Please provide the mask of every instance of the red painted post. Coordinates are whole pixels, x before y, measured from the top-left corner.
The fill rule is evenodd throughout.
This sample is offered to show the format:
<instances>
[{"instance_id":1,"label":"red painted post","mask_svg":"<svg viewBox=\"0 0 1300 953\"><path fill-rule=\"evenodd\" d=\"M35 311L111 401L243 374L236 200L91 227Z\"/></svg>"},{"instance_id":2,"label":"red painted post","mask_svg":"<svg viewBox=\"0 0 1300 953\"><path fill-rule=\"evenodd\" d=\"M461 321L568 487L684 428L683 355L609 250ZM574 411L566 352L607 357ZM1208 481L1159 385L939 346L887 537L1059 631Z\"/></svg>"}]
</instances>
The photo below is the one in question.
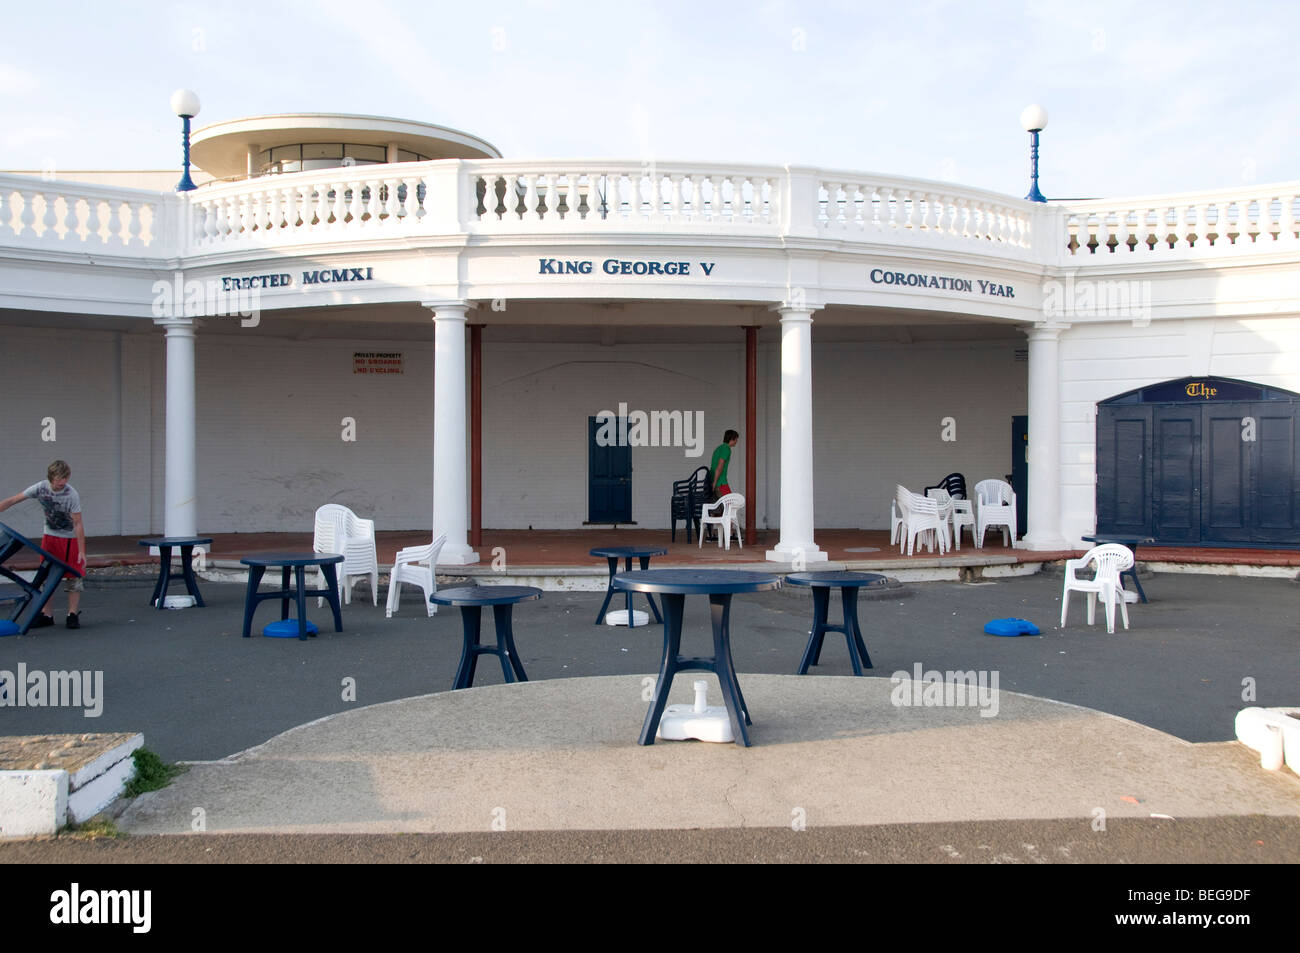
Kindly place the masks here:
<instances>
[{"instance_id":1,"label":"red painted post","mask_svg":"<svg viewBox=\"0 0 1300 953\"><path fill-rule=\"evenodd\" d=\"M746 411L744 440L745 446L745 495L746 499L745 516L745 538L751 541L755 539L757 498L756 493L756 454L757 432L756 419L757 397L757 327L749 326L745 328L746 336Z\"/></svg>"},{"instance_id":2,"label":"red painted post","mask_svg":"<svg viewBox=\"0 0 1300 953\"><path fill-rule=\"evenodd\" d=\"M470 452L471 463L470 486L470 545L482 546L482 400L482 325L472 324L470 328L470 416L471 445Z\"/></svg>"}]
</instances>

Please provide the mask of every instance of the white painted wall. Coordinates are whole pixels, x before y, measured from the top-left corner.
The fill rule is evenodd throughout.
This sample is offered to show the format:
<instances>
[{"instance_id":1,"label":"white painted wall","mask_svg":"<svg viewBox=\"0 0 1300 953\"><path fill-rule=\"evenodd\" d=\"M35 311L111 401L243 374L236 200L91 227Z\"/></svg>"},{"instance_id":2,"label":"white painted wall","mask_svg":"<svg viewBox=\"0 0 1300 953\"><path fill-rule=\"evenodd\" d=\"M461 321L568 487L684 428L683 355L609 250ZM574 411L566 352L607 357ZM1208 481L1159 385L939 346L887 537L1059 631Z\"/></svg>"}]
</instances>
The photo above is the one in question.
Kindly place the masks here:
<instances>
[{"instance_id":1,"label":"white painted wall","mask_svg":"<svg viewBox=\"0 0 1300 953\"><path fill-rule=\"evenodd\" d=\"M376 342L363 339L290 341L268 338L250 330L247 334L199 336L197 351L199 526L203 532L311 531L316 507L336 501L376 520L377 529L413 529L432 526L432 342ZM399 375L354 375L351 362L355 351L402 351L405 371ZM342 440L344 417L355 419L355 442Z\"/></svg>"},{"instance_id":2,"label":"white painted wall","mask_svg":"<svg viewBox=\"0 0 1300 953\"><path fill-rule=\"evenodd\" d=\"M1062 530L1068 541L1080 542L1079 538L1095 531L1095 415L1097 402L1145 385L1188 376L1212 375L1235 378L1300 392L1300 318L1289 316L1277 318L1244 319L1210 318L1154 322L1146 327L1135 327L1129 322L1094 323L1072 327L1061 336L1061 434Z\"/></svg>"},{"instance_id":3,"label":"white painted wall","mask_svg":"<svg viewBox=\"0 0 1300 953\"><path fill-rule=\"evenodd\" d=\"M487 528L575 528L588 517L588 418L625 402L630 410L677 410L704 413L700 456L687 456L685 447L632 447L633 520L640 526L667 527L672 481L687 477L696 468L707 463L726 429L743 430L744 392L744 343L673 343L674 329L664 329L664 343L619 345L511 343L484 344L483 523ZM730 485L739 490L744 484L744 445L736 447L729 470Z\"/></svg>"},{"instance_id":4,"label":"white painted wall","mask_svg":"<svg viewBox=\"0 0 1300 953\"><path fill-rule=\"evenodd\" d=\"M1011 469L1012 416L1026 413L1027 363L1015 361L1015 350L1026 346L1019 342L912 343L837 343L818 346L814 327L815 513L817 527L888 529L890 504L899 483L918 493L951 472L963 472L971 489L980 479L1004 477ZM947 417L952 417L956 439L950 443L941 439Z\"/></svg>"},{"instance_id":5,"label":"white painted wall","mask_svg":"<svg viewBox=\"0 0 1300 953\"><path fill-rule=\"evenodd\" d=\"M117 333L9 327L3 331L3 411L0 416L0 497L12 496L45 477L48 464L56 459L65 459L72 468L71 483L81 496L87 535L116 534L121 519L121 357ZM44 520L39 504L29 501L0 514L0 520L39 540ZM42 440L43 418L54 418L54 442Z\"/></svg>"}]
</instances>

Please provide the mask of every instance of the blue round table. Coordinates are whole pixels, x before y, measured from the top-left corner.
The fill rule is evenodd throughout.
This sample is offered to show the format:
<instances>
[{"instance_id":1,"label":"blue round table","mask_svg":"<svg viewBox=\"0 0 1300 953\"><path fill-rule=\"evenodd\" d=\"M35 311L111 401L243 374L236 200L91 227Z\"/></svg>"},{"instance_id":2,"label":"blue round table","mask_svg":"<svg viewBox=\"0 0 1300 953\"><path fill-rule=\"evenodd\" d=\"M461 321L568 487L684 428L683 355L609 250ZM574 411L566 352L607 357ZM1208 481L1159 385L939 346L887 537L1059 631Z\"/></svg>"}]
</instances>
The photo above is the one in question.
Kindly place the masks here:
<instances>
[{"instance_id":1,"label":"blue round table","mask_svg":"<svg viewBox=\"0 0 1300 953\"><path fill-rule=\"evenodd\" d=\"M171 570L171 555L173 548L180 547L182 564L182 578L190 595L194 597L196 607L205 607L192 567L193 550L196 545L212 545L212 538L190 537L155 537L138 540L141 546L157 547L160 552L160 574L151 599L151 605L155 605L160 610L164 609L167 592L172 579Z\"/></svg>"},{"instance_id":2,"label":"blue round table","mask_svg":"<svg viewBox=\"0 0 1300 953\"><path fill-rule=\"evenodd\" d=\"M614 578L613 587L626 591L661 594L664 614L664 651L652 701L638 743L642 745L653 744L659 722L667 703L673 678L678 671L711 671L718 677L729 715L736 744L751 745L746 728L752 721L737 679L730 648L729 614L732 595L774 589L781 585L779 576L767 573L724 570L646 570L621 573ZM681 654L681 635L685 595L707 595L710 603L714 654L710 657L688 657Z\"/></svg>"},{"instance_id":3,"label":"blue round table","mask_svg":"<svg viewBox=\"0 0 1300 953\"><path fill-rule=\"evenodd\" d=\"M55 593L64 576L83 577L82 571L65 563L7 525L0 523L0 575L16 585L0 589L0 605L13 604L11 619L20 634L26 634L37 616ZM40 558L40 563L30 581L4 564L23 550L30 550Z\"/></svg>"},{"instance_id":4,"label":"blue round table","mask_svg":"<svg viewBox=\"0 0 1300 953\"><path fill-rule=\"evenodd\" d=\"M609 581L605 598L594 624L600 625L605 618L607 608L615 592L614 579L617 573L619 558L625 559L625 571L632 571L632 562L634 558L639 559L641 570L648 570L651 557L668 554L667 548L655 546L596 547L590 550L590 555L607 558L609 571ZM631 627L635 625L632 603L632 590L626 590L627 625ZM657 623L662 623L663 619L652 596L647 593L646 597Z\"/></svg>"},{"instance_id":5,"label":"blue round table","mask_svg":"<svg viewBox=\"0 0 1300 953\"><path fill-rule=\"evenodd\" d=\"M507 683L528 681L514 642L512 623L513 606L517 603L539 599L543 591L534 587L492 586L474 586L439 591L430 597L430 602L461 608L463 629L463 650L453 685L453 690L472 687L478 655L489 654L498 656ZM496 646L485 646L480 643L481 609L485 606L492 606L494 614L497 640Z\"/></svg>"},{"instance_id":6,"label":"blue round table","mask_svg":"<svg viewBox=\"0 0 1300 953\"><path fill-rule=\"evenodd\" d=\"M795 573L785 576L788 583L811 588L814 601L814 619L810 637L797 673L801 675L806 674L809 666L819 664L825 632L840 632L845 635L854 676L863 676L863 668L873 668L863 639L857 616L857 601L859 588L885 585L886 577L880 574L845 571ZM844 622L840 625L827 624L830 589L840 587Z\"/></svg>"},{"instance_id":7,"label":"blue round table","mask_svg":"<svg viewBox=\"0 0 1300 953\"><path fill-rule=\"evenodd\" d=\"M242 636L246 638L250 637L251 623L257 604L268 599L279 599L281 603L281 620L287 620L289 602L292 597L296 602L299 639L305 641L308 636L305 601L307 596L323 596L328 602L333 613L335 632L342 632L341 608L339 601L336 565L344 560L343 555L320 553L299 553L274 554L240 559L241 563L250 566ZM281 567L281 587L279 591L258 592L258 587L267 569ZM307 566L319 566L325 577L327 588L305 590L305 572ZM294 571L295 585L290 587L290 571Z\"/></svg>"}]
</instances>

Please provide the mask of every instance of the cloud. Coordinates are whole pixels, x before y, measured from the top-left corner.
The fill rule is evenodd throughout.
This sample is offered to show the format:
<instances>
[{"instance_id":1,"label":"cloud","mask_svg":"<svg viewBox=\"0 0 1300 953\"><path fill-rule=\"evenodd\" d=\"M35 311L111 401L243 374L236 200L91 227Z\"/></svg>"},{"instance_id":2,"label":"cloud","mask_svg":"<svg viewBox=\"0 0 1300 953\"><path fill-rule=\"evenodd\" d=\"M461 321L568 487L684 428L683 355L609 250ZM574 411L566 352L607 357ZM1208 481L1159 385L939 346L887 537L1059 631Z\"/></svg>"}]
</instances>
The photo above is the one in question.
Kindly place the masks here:
<instances>
[{"instance_id":1,"label":"cloud","mask_svg":"<svg viewBox=\"0 0 1300 953\"><path fill-rule=\"evenodd\" d=\"M38 89L40 84L36 76L11 64L0 63L0 95L8 96L28 94Z\"/></svg>"}]
</instances>

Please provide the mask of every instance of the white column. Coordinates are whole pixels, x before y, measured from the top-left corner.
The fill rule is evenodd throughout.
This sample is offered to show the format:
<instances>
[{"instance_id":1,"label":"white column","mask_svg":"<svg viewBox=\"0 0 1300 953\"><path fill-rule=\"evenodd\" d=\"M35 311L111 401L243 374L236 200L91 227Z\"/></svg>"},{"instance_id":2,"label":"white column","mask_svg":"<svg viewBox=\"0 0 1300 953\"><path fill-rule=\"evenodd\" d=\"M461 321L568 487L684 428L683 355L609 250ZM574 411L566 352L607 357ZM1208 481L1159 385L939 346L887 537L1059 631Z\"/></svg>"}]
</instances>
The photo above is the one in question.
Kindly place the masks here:
<instances>
[{"instance_id":1,"label":"white column","mask_svg":"<svg viewBox=\"0 0 1300 953\"><path fill-rule=\"evenodd\" d=\"M195 329L193 319L169 318L155 322L166 329L166 400L165 435L164 535L171 537L197 535L195 356Z\"/></svg>"},{"instance_id":2,"label":"white column","mask_svg":"<svg viewBox=\"0 0 1300 953\"><path fill-rule=\"evenodd\" d=\"M468 516L466 370L466 314L469 306L463 302L424 302L424 306L434 310L435 336L435 366L433 488L433 534L446 534L447 539L439 558L439 564L477 564L480 556L468 545Z\"/></svg>"},{"instance_id":3,"label":"white column","mask_svg":"<svg viewBox=\"0 0 1300 953\"><path fill-rule=\"evenodd\" d=\"M1058 550L1068 548L1061 531L1060 478L1060 402L1059 335L1069 324L1039 324L1028 330L1028 431L1027 504L1026 515L1029 531L1019 545L1031 550Z\"/></svg>"},{"instance_id":4,"label":"white column","mask_svg":"<svg viewBox=\"0 0 1300 953\"><path fill-rule=\"evenodd\" d=\"M783 306L777 309L781 316L781 378L780 511L779 516L780 538L776 548L765 553L768 560L801 564L826 561L827 557L814 543L811 334L812 308Z\"/></svg>"}]
</instances>

